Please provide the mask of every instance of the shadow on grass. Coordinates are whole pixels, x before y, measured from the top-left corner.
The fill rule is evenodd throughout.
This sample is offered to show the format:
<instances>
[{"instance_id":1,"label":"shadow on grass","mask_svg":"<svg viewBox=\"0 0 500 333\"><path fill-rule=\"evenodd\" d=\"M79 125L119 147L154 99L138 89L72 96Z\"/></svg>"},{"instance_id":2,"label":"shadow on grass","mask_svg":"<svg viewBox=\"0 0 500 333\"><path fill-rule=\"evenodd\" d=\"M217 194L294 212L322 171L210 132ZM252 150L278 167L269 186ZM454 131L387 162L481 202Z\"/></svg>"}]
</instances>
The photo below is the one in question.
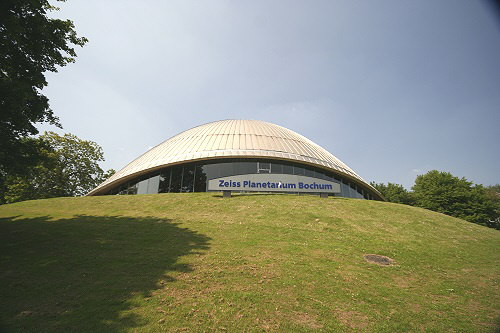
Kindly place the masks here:
<instances>
[{"instance_id":1,"label":"shadow on grass","mask_svg":"<svg viewBox=\"0 0 500 333\"><path fill-rule=\"evenodd\" d=\"M173 281L172 272L191 272L189 265L179 263L179 258L189 254L201 253L208 249L210 238L180 226L169 220L153 218L79 216L74 218L53 220L47 217L27 219L6 218L0 219L0 331L27 331L34 332L75 331L112 332L143 326L144 318L126 311L135 308L144 296L148 297L154 290L159 288L159 281Z\"/></svg>"}]
</instances>

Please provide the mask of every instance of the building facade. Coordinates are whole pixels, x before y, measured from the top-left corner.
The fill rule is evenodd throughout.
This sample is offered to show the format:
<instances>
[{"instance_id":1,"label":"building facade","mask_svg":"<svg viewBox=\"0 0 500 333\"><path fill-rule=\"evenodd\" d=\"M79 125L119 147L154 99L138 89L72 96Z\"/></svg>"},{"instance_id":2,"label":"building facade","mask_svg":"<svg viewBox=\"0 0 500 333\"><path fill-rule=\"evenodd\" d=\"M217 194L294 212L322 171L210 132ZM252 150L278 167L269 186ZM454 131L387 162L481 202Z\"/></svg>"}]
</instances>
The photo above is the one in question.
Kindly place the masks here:
<instances>
[{"instance_id":1,"label":"building facade","mask_svg":"<svg viewBox=\"0 0 500 333\"><path fill-rule=\"evenodd\" d=\"M167 140L143 154L89 193L89 195L136 194L178 192L198 192L227 190L246 192L257 191L261 192L322 193L344 197L383 200L382 195L346 165L326 150L304 137L286 128L266 122L253 120L223 120L202 125L183 132Z\"/></svg>"}]
</instances>

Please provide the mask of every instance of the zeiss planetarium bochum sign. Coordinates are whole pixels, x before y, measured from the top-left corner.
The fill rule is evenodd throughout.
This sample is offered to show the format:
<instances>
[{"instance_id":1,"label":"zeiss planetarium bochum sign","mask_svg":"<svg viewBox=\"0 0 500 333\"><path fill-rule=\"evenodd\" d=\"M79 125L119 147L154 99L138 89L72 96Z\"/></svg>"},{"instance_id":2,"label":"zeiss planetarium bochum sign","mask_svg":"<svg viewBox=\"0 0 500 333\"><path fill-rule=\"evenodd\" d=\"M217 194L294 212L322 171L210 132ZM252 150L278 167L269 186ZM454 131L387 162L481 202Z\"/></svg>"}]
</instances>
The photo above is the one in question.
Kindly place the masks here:
<instances>
[{"instance_id":1,"label":"zeiss planetarium bochum sign","mask_svg":"<svg viewBox=\"0 0 500 333\"><path fill-rule=\"evenodd\" d=\"M286 128L267 122L252 120L222 120L198 126L183 132L165 141L137 158L93 190L87 195L140 194L219 191L301 193L319 193L345 197L383 200L381 194L336 157L308 139Z\"/></svg>"},{"instance_id":2,"label":"zeiss planetarium bochum sign","mask_svg":"<svg viewBox=\"0 0 500 333\"><path fill-rule=\"evenodd\" d=\"M208 191L248 191L283 192L332 193L340 193L340 183L332 181L297 175L275 174L246 174L212 179L208 181Z\"/></svg>"}]
</instances>

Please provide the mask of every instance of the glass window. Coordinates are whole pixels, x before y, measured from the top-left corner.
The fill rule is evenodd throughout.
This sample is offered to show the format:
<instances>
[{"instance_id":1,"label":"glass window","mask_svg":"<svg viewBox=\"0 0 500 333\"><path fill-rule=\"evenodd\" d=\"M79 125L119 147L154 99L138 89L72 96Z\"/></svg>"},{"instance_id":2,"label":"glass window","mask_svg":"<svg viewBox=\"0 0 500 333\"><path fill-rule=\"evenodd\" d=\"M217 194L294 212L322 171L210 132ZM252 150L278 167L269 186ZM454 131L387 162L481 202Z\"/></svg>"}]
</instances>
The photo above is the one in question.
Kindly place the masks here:
<instances>
[{"instance_id":1,"label":"glass window","mask_svg":"<svg viewBox=\"0 0 500 333\"><path fill-rule=\"evenodd\" d=\"M238 175L242 174L241 166L241 162L235 161L237 162L233 162L233 175Z\"/></svg>"},{"instance_id":2,"label":"glass window","mask_svg":"<svg viewBox=\"0 0 500 333\"><path fill-rule=\"evenodd\" d=\"M358 196L361 200L364 196L363 195L363 191L361 187L358 185L357 188Z\"/></svg>"},{"instance_id":3,"label":"glass window","mask_svg":"<svg viewBox=\"0 0 500 333\"><path fill-rule=\"evenodd\" d=\"M367 191L363 191L365 192L363 194L365 195L363 195L365 199L369 200L367 199L369 199L369 195Z\"/></svg>"},{"instance_id":4,"label":"glass window","mask_svg":"<svg viewBox=\"0 0 500 333\"><path fill-rule=\"evenodd\" d=\"M293 174L296 175L305 175L305 169L303 167L297 166L293 166Z\"/></svg>"},{"instance_id":5,"label":"glass window","mask_svg":"<svg viewBox=\"0 0 500 333\"><path fill-rule=\"evenodd\" d=\"M160 174L160 182L158 192L161 193L168 193L170 189L170 188L171 168L167 168L163 170L162 170Z\"/></svg>"},{"instance_id":6,"label":"glass window","mask_svg":"<svg viewBox=\"0 0 500 333\"><path fill-rule=\"evenodd\" d=\"M189 164L184 166L183 171L183 176L182 187L181 192L193 192L194 178L195 167L194 164Z\"/></svg>"},{"instance_id":7,"label":"glass window","mask_svg":"<svg viewBox=\"0 0 500 333\"><path fill-rule=\"evenodd\" d=\"M248 162L243 160L239 160L235 162L233 162L233 175L243 175L249 173L255 173L257 169L257 162Z\"/></svg>"},{"instance_id":8,"label":"glass window","mask_svg":"<svg viewBox=\"0 0 500 333\"><path fill-rule=\"evenodd\" d=\"M343 197L351 197L350 190L350 186L343 181L342 180L341 188L341 192Z\"/></svg>"},{"instance_id":9,"label":"glass window","mask_svg":"<svg viewBox=\"0 0 500 333\"><path fill-rule=\"evenodd\" d=\"M137 194L137 183L131 183L127 189L127 193L125 194Z\"/></svg>"},{"instance_id":10,"label":"glass window","mask_svg":"<svg viewBox=\"0 0 500 333\"><path fill-rule=\"evenodd\" d=\"M351 189L350 192L350 196L354 198L356 198L356 193L357 195L355 184L351 182L349 182L350 188Z\"/></svg>"},{"instance_id":11,"label":"glass window","mask_svg":"<svg viewBox=\"0 0 500 333\"><path fill-rule=\"evenodd\" d=\"M316 169L314 171L314 177L321 179L326 179L326 176L322 170Z\"/></svg>"},{"instance_id":12,"label":"glass window","mask_svg":"<svg viewBox=\"0 0 500 333\"><path fill-rule=\"evenodd\" d=\"M181 191L183 172L183 167L181 166L173 166L171 170L171 176L170 187L169 192L173 192L178 193Z\"/></svg>"},{"instance_id":13,"label":"glass window","mask_svg":"<svg viewBox=\"0 0 500 333\"><path fill-rule=\"evenodd\" d=\"M283 172L283 165L278 163L271 163L271 173L276 174L282 174Z\"/></svg>"},{"instance_id":14,"label":"glass window","mask_svg":"<svg viewBox=\"0 0 500 333\"><path fill-rule=\"evenodd\" d=\"M116 186L116 187L112 189L107 193L110 195L115 195L120 194L120 191L122 186Z\"/></svg>"},{"instance_id":15,"label":"glass window","mask_svg":"<svg viewBox=\"0 0 500 333\"><path fill-rule=\"evenodd\" d=\"M119 189L118 193L119 195L123 195L127 194L128 184L126 183L124 184L122 184Z\"/></svg>"},{"instance_id":16,"label":"glass window","mask_svg":"<svg viewBox=\"0 0 500 333\"><path fill-rule=\"evenodd\" d=\"M293 166L291 164L285 163L287 164L283 164L283 174L293 174Z\"/></svg>"},{"instance_id":17,"label":"glass window","mask_svg":"<svg viewBox=\"0 0 500 333\"><path fill-rule=\"evenodd\" d=\"M363 198L362 191L359 185L356 185L356 190L355 195L356 193L356 198L360 198L361 199Z\"/></svg>"},{"instance_id":18,"label":"glass window","mask_svg":"<svg viewBox=\"0 0 500 333\"><path fill-rule=\"evenodd\" d=\"M271 163L267 162L258 162L258 173L270 173L271 169Z\"/></svg>"},{"instance_id":19,"label":"glass window","mask_svg":"<svg viewBox=\"0 0 500 333\"><path fill-rule=\"evenodd\" d=\"M154 194L158 193L159 186L160 180L160 176L161 175L157 174L148 179L148 186L147 193L150 194Z\"/></svg>"},{"instance_id":20,"label":"glass window","mask_svg":"<svg viewBox=\"0 0 500 333\"><path fill-rule=\"evenodd\" d=\"M358 193L356 189L356 185L352 182L349 182L350 188L350 197L354 198L358 198Z\"/></svg>"},{"instance_id":21,"label":"glass window","mask_svg":"<svg viewBox=\"0 0 500 333\"><path fill-rule=\"evenodd\" d=\"M340 182L340 180L335 179L331 173L325 172L324 175L324 179L328 180L329 181L336 182Z\"/></svg>"},{"instance_id":22,"label":"glass window","mask_svg":"<svg viewBox=\"0 0 500 333\"><path fill-rule=\"evenodd\" d=\"M214 164L207 164L202 167L207 178L207 179L211 179L218 178L219 176L218 165L220 165L216 163Z\"/></svg>"},{"instance_id":23,"label":"glass window","mask_svg":"<svg viewBox=\"0 0 500 333\"><path fill-rule=\"evenodd\" d=\"M148 184L148 180L147 178L141 181L137 184L137 194L146 194L147 192Z\"/></svg>"},{"instance_id":24,"label":"glass window","mask_svg":"<svg viewBox=\"0 0 500 333\"><path fill-rule=\"evenodd\" d=\"M346 197L357 198L374 199L371 191L340 175L318 167L280 160L266 159L259 160L250 158L241 158L237 159L225 160L221 159L195 163L192 162L172 167L167 167L158 172L154 172L144 177L138 177L127 183L123 183L106 192L109 194L131 194L154 193L177 192L205 192L207 187L207 181L211 179L236 175L262 173L285 174L301 175L323 179L340 183L341 191L340 196Z\"/></svg>"},{"instance_id":25,"label":"glass window","mask_svg":"<svg viewBox=\"0 0 500 333\"><path fill-rule=\"evenodd\" d=\"M218 163L217 165L218 171L218 175L216 178L229 176L233 175L233 163L231 162L226 162L222 163Z\"/></svg>"},{"instance_id":26,"label":"glass window","mask_svg":"<svg viewBox=\"0 0 500 333\"><path fill-rule=\"evenodd\" d=\"M257 173L257 162L255 161L243 161L237 163L238 167L238 173L236 174L253 174Z\"/></svg>"},{"instance_id":27,"label":"glass window","mask_svg":"<svg viewBox=\"0 0 500 333\"><path fill-rule=\"evenodd\" d=\"M309 166L304 168L305 170L305 176L310 177L314 177L315 175L315 173L311 166L310 168Z\"/></svg>"},{"instance_id":28,"label":"glass window","mask_svg":"<svg viewBox=\"0 0 500 333\"><path fill-rule=\"evenodd\" d=\"M195 176L194 191L197 192L204 192L206 191L207 183L206 185L207 180L207 176L205 172L205 170L206 166L199 164L200 165L196 165L195 172Z\"/></svg>"}]
</instances>

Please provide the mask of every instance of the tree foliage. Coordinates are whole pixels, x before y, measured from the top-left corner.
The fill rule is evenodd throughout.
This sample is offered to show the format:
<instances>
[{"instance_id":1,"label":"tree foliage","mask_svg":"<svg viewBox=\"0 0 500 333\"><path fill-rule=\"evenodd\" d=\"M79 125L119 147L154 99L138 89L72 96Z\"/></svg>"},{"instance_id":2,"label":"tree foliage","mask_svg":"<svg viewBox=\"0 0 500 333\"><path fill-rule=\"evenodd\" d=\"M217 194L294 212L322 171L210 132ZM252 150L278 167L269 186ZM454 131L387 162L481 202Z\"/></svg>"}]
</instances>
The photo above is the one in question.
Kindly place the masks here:
<instances>
[{"instance_id":1,"label":"tree foliage","mask_svg":"<svg viewBox=\"0 0 500 333\"><path fill-rule=\"evenodd\" d=\"M78 37L73 24L70 20L65 20L49 18L47 13L58 9L50 5L47 0L24 1L20 0L1 0L0 5L0 178L5 178L7 173L12 174L18 172L23 166L27 165L22 157L31 152L32 141L22 139L39 133L34 124L40 122L46 122L60 126L58 119L53 113L49 106L48 98L40 92L46 85L45 72L56 72L57 68L73 62L76 54L73 46L82 46L88 41L83 37Z\"/></svg>"},{"instance_id":2,"label":"tree foliage","mask_svg":"<svg viewBox=\"0 0 500 333\"><path fill-rule=\"evenodd\" d=\"M402 185L388 182L387 185L383 183L378 183L372 182L371 185L375 188L384 196L387 201L397 203L412 205L414 202L411 192L405 189Z\"/></svg>"},{"instance_id":3,"label":"tree foliage","mask_svg":"<svg viewBox=\"0 0 500 333\"><path fill-rule=\"evenodd\" d=\"M481 185L475 185L464 178L459 178L454 176L448 172L441 172L433 169L426 174L417 176L415 184L412 188L416 206L453 216L472 222L487 225L491 219L495 217L495 208L493 202L488 198L485 188Z\"/></svg>"},{"instance_id":4,"label":"tree foliage","mask_svg":"<svg viewBox=\"0 0 500 333\"><path fill-rule=\"evenodd\" d=\"M24 175L12 175L7 178L4 197L7 203L25 200L65 196L75 196L84 195L114 173L114 170L103 171L98 163L104 160L102 148L94 142L82 140L71 134L59 135L53 132L47 132L36 139L30 139L39 149L39 158L38 163L29 168Z\"/></svg>"},{"instance_id":5,"label":"tree foliage","mask_svg":"<svg viewBox=\"0 0 500 333\"><path fill-rule=\"evenodd\" d=\"M487 186L485 189L486 193L486 195L493 204L494 206L495 213L488 223L488 226L495 228L500 230L500 184L496 184L496 185Z\"/></svg>"},{"instance_id":6,"label":"tree foliage","mask_svg":"<svg viewBox=\"0 0 500 333\"><path fill-rule=\"evenodd\" d=\"M371 182L371 185L379 191L384 196L387 201L421 207L438 212L497 229L500 229L500 185L489 186L485 188L481 185L476 185L464 178L455 177L451 173L432 170L426 174L417 176L415 183L411 191L406 190L402 185L391 183L379 183Z\"/></svg>"}]
</instances>

